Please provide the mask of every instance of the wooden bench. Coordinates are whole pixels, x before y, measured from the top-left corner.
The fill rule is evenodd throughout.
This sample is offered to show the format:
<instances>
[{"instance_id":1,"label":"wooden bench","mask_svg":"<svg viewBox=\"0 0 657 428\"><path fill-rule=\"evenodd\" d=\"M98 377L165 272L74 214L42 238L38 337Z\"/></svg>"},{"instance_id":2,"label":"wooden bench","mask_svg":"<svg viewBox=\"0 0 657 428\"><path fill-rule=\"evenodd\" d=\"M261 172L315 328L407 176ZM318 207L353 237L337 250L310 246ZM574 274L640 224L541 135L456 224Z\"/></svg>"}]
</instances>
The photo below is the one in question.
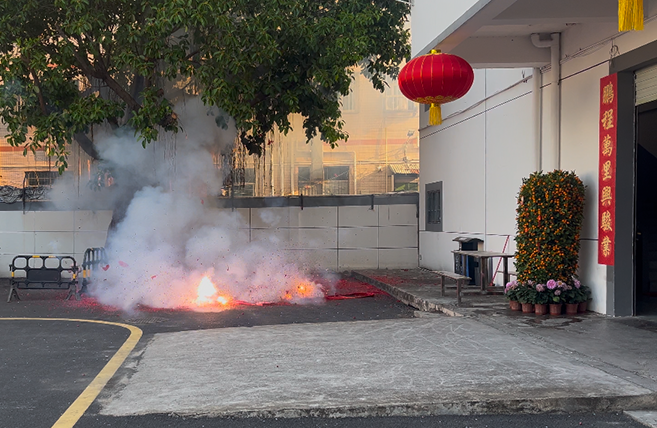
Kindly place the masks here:
<instances>
[{"instance_id":1,"label":"wooden bench","mask_svg":"<svg viewBox=\"0 0 657 428\"><path fill-rule=\"evenodd\" d=\"M470 282L471 278L466 276L447 271L435 271L436 274L440 276L441 295L445 297L445 279L448 278L456 282L457 304L459 307L461 303L462 292L462 288Z\"/></svg>"}]
</instances>

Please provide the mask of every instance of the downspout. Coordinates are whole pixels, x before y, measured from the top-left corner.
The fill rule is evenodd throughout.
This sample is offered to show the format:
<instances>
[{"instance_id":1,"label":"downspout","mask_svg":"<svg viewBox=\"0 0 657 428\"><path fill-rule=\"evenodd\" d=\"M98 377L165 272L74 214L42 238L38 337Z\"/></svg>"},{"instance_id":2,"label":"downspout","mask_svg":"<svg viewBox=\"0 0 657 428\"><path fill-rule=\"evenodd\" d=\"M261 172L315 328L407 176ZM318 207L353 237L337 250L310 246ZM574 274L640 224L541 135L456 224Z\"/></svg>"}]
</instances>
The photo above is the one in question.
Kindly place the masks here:
<instances>
[{"instance_id":1,"label":"downspout","mask_svg":"<svg viewBox=\"0 0 657 428\"><path fill-rule=\"evenodd\" d=\"M539 34L531 34L531 40L534 46L540 48L551 48L551 80L550 84L551 100L550 110L551 112L551 123L552 133L550 143L548 147L541 142L542 149L547 148L547 156L541 155L541 170L560 169L560 111L561 103L560 80L561 71L560 58L561 54L560 47L560 33L551 33L551 40L540 40Z\"/></svg>"},{"instance_id":2,"label":"downspout","mask_svg":"<svg viewBox=\"0 0 657 428\"><path fill-rule=\"evenodd\" d=\"M550 36L552 37L551 56L551 73L552 77L551 82L552 100L551 110L552 108L552 115L553 135L555 147L555 169L560 169L560 158L561 154L560 137L561 92L560 89L561 67L560 60L561 53L560 44L560 33L554 33Z\"/></svg>"},{"instance_id":3,"label":"downspout","mask_svg":"<svg viewBox=\"0 0 657 428\"><path fill-rule=\"evenodd\" d=\"M533 102L534 127L536 150L536 171L541 171L542 163L542 111L541 113L542 99L541 92L542 74L540 68L536 67L533 70L533 90L532 88L534 104Z\"/></svg>"}]
</instances>

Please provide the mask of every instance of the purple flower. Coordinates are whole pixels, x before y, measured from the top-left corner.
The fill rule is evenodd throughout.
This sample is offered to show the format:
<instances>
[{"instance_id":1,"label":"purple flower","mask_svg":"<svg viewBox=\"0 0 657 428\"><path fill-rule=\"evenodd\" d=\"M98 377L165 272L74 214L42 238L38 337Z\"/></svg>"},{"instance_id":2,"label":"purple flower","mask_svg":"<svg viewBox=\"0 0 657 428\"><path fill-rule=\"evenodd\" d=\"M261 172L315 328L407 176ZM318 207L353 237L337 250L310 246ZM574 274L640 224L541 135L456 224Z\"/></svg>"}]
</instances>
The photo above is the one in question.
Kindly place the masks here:
<instances>
[{"instance_id":1,"label":"purple flower","mask_svg":"<svg viewBox=\"0 0 657 428\"><path fill-rule=\"evenodd\" d=\"M548 289L553 290L556 288L557 288L557 282L551 279L547 282L547 284L546 285Z\"/></svg>"},{"instance_id":2,"label":"purple flower","mask_svg":"<svg viewBox=\"0 0 657 428\"><path fill-rule=\"evenodd\" d=\"M575 279L574 280L574 284L575 288L579 289L581 286L581 282L579 280Z\"/></svg>"},{"instance_id":3,"label":"purple flower","mask_svg":"<svg viewBox=\"0 0 657 428\"><path fill-rule=\"evenodd\" d=\"M557 297L558 296L561 294L561 290L558 289L554 291L554 293Z\"/></svg>"},{"instance_id":4,"label":"purple flower","mask_svg":"<svg viewBox=\"0 0 657 428\"><path fill-rule=\"evenodd\" d=\"M544 292L546 288L544 284L538 284L536 287L536 291L540 292Z\"/></svg>"}]
</instances>

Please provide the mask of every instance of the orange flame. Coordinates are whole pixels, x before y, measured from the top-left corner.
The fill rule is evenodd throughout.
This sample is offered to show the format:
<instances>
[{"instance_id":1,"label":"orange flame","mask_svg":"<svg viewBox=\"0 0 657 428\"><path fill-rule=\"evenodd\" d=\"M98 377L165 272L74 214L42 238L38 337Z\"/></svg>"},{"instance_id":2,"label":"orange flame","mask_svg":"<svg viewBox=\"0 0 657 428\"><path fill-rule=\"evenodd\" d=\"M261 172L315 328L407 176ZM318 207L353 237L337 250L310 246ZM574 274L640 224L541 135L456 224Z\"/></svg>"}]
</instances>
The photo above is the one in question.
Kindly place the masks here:
<instances>
[{"instance_id":1,"label":"orange flame","mask_svg":"<svg viewBox=\"0 0 657 428\"><path fill-rule=\"evenodd\" d=\"M201 305L212 303L213 301L212 297L217 294L217 289L207 276L202 279L200 283L197 291L197 295L196 304Z\"/></svg>"}]
</instances>

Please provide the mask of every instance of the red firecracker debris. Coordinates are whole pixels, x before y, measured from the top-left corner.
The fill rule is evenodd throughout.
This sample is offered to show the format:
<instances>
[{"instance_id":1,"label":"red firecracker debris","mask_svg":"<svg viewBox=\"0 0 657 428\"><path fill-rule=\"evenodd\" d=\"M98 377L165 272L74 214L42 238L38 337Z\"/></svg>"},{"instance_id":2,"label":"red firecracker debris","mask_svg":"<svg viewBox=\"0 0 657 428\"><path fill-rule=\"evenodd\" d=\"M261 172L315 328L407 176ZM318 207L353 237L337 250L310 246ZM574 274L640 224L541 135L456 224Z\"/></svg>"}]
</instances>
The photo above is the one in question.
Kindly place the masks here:
<instances>
[{"instance_id":1,"label":"red firecracker debris","mask_svg":"<svg viewBox=\"0 0 657 428\"><path fill-rule=\"evenodd\" d=\"M129 267L130 266L126 263L122 261L117 262L119 263L119 265L125 268Z\"/></svg>"},{"instance_id":2,"label":"red firecracker debris","mask_svg":"<svg viewBox=\"0 0 657 428\"><path fill-rule=\"evenodd\" d=\"M109 263L108 265L102 267L103 270L106 271L110 268L110 267Z\"/></svg>"},{"instance_id":3,"label":"red firecracker debris","mask_svg":"<svg viewBox=\"0 0 657 428\"><path fill-rule=\"evenodd\" d=\"M338 295L329 295L325 296L326 300L340 300L355 299L373 297L375 296L375 293L357 292L355 293L344 294Z\"/></svg>"}]
</instances>

